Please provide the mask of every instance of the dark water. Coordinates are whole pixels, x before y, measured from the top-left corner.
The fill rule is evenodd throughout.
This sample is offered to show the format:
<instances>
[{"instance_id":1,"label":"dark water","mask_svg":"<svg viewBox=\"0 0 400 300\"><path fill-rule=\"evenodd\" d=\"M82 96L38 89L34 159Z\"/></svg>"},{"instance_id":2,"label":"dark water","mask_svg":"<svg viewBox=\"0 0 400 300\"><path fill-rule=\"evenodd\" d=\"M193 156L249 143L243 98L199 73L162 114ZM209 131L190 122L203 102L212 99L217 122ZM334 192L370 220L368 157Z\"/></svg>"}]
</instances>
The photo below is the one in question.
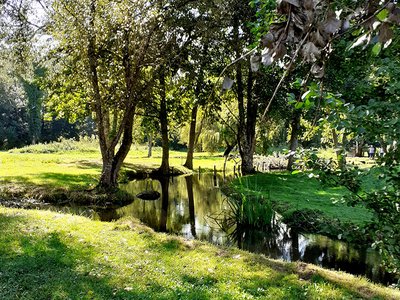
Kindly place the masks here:
<instances>
[{"instance_id":1,"label":"dark water","mask_svg":"<svg viewBox=\"0 0 400 300\"><path fill-rule=\"evenodd\" d=\"M107 221L115 220L125 216L134 216L157 231L177 234L189 239L195 239L205 240L218 245L236 245L240 248L253 252L264 254L269 257L289 261L302 261L315 264L326 268L345 271L357 275L363 275L375 282L386 284L394 283L395 279L384 271L380 265L379 255L371 249L359 250L346 243L332 240L324 236L318 235L296 233L279 221L279 217L274 218L270 230L264 232L256 231L246 231L240 232L234 237L221 230L215 221L220 216L229 209L226 199L220 191L219 186L222 182L221 176L214 179L212 174L203 174L190 176L181 176L161 181L155 180L141 180L133 181L123 187L127 191L135 195L142 191L157 190L162 196L156 200L142 200L136 197L133 203L127 206L116 209L103 209L89 210L82 208L70 208L71 212L78 213L100 220Z\"/></svg>"}]
</instances>

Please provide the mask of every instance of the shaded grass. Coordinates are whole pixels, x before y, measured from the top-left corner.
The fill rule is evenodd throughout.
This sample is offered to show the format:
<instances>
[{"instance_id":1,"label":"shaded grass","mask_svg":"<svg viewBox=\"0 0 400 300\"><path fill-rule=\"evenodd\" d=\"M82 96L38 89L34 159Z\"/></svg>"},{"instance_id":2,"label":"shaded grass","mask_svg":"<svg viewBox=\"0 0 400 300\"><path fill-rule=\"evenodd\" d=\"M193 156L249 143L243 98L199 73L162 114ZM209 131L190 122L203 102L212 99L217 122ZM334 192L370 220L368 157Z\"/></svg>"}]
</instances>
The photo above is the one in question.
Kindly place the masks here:
<instances>
[{"instance_id":1,"label":"shaded grass","mask_svg":"<svg viewBox=\"0 0 400 300\"><path fill-rule=\"evenodd\" d=\"M0 284L1 299L201 299L357 299L362 298L393 299L400 297L400 292L378 286L350 275L325 270L302 263L285 263L235 249L223 249L198 241L188 241L181 238L155 233L150 229L140 224L134 219L127 219L114 223L103 223L76 216L64 215L42 211L27 211L0 207Z\"/></svg>"},{"instance_id":2,"label":"shaded grass","mask_svg":"<svg viewBox=\"0 0 400 300\"><path fill-rule=\"evenodd\" d=\"M330 218L339 220L343 222L350 222L357 225L362 225L370 221L373 215L372 212L361 206L354 207L350 207L343 203L341 199L347 192L344 188L323 186L314 178L310 178L305 174L275 173L266 173L240 178L233 183L235 188L239 191L245 193L262 195L271 199L275 204L275 208L284 215L289 215L296 211L308 209L321 211L325 215Z\"/></svg>"}]
</instances>

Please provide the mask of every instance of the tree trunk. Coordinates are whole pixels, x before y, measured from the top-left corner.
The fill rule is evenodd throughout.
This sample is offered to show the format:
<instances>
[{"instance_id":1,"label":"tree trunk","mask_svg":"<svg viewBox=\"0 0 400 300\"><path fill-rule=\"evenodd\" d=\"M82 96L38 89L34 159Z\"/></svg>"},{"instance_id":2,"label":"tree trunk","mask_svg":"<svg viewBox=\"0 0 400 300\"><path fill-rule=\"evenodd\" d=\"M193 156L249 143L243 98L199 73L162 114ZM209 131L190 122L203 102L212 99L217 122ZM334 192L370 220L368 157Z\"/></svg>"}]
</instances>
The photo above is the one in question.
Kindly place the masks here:
<instances>
[{"instance_id":1,"label":"tree trunk","mask_svg":"<svg viewBox=\"0 0 400 300\"><path fill-rule=\"evenodd\" d=\"M362 140L360 141L356 140L355 149L355 156L358 157L363 157L363 149L364 141Z\"/></svg>"},{"instance_id":2,"label":"tree trunk","mask_svg":"<svg viewBox=\"0 0 400 300\"><path fill-rule=\"evenodd\" d=\"M148 135L148 153L147 157L150 158L152 157L152 153L153 141L153 134L151 133L149 134Z\"/></svg>"},{"instance_id":3,"label":"tree trunk","mask_svg":"<svg viewBox=\"0 0 400 300\"><path fill-rule=\"evenodd\" d=\"M134 84L134 77L131 71L130 57L129 55L128 42L125 46L124 64L125 80L127 94L123 102L124 106L123 117L118 127L114 136L110 137L110 126L109 109L106 108L104 99L101 94L98 73L98 55L96 49L96 37L94 33L91 33L88 38L87 53L89 68L89 73L93 96L93 106L96 117L96 121L102 157L103 165L101 176L97 187L102 190L111 191L118 187L117 179L124 160L129 152L132 142L132 135L134 116L136 106L136 102L132 95L131 91ZM90 7L91 16L89 22L89 28L94 28L94 18L96 7L96 1L92 0ZM122 141L117 153L115 155L115 149L122 136Z\"/></svg>"},{"instance_id":4,"label":"tree trunk","mask_svg":"<svg viewBox=\"0 0 400 300\"><path fill-rule=\"evenodd\" d=\"M337 157L338 167L342 170L345 168L346 164L346 156L345 158L344 144L343 146L339 145L338 136L338 135L335 129L332 129L332 133L333 141L335 152Z\"/></svg>"},{"instance_id":5,"label":"tree trunk","mask_svg":"<svg viewBox=\"0 0 400 300\"><path fill-rule=\"evenodd\" d=\"M238 147L242 162L241 167L243 175L253 174L255 171L253 164L253 156L255 148L255 127L257 115L257 104L254 103L252 95L253 91L253 77L249 61L247 61L249 71L247 81L247 111L245 110L244 101L244 89L242 69L242 65L240 62L236 63L236 79L237 87L238 107L239 117L237 137ZM237 59L241 57L241 50L239 36L239 18L235 14L233 22L233 32L235 47L235 54Z\"/></svg>"},{"instance_id":6,"label":"tree trunk","mask_svg":"<svg viewBox=\"0 0 400 300\"><path fill-rule=\"evenodd\" d=\"M160 73L160 91L161 95L159 116L161 129L162 145L162 162L159 170L162 175L169 175L169 149L168 126L168 122L167 109L166 98L165 75L165 71L162 69Z\"/></svg>"},{"instance_id":7,"label":"tree trunk","mask_svg":"<svg viewBox=\"0 0 400 300\"><path fill-rule=\"evenodd\" d=\"M184 164L185 167L191 170L193 170L193 157L195 145L196 133L196 124L197 118L198 104L195 104L192 109L191 116L189 139L188 149L186 161Z\"/></svg>"},{"instance_id":8,"label":"tree trunk","mask_svg":"<svg viewBox=\"0 0 400 300\"><path fill-rule=\"evenodd\" d=\"M299 110L295 110L293 116L293 118L291 124L291 130L290 147L290 151L288 159L287 170L292 171L293 167L294 159L294 155L296 150L298 146L298 138L300 131L300 127L301 113Z\"/></svg>"}]
</instances>

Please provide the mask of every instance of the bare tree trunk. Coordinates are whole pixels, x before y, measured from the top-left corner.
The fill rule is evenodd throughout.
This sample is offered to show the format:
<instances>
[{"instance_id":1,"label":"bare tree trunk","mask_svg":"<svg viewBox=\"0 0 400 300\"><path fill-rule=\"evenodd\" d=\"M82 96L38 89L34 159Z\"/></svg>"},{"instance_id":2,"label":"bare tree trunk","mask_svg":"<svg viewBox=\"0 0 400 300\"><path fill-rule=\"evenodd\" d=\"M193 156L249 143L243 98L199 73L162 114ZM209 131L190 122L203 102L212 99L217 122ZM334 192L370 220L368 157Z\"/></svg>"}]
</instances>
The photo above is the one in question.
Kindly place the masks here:
<instances>
[{"instance_id":1,"label":"bare tree trunk","mask_svg":"<svg viewBox=\"0 0 400 300\"><path fill-rule=\"evenodd\" d=\"M290 147L290 151L288 159L287 170L291 171L293 168L294 158L294 154L297 149L298 145L298 138L300 131L300 127L301 113L299 110L295 110L293 114L293 118L291 124L291 130Z\"/></svg>"}]
</instances>

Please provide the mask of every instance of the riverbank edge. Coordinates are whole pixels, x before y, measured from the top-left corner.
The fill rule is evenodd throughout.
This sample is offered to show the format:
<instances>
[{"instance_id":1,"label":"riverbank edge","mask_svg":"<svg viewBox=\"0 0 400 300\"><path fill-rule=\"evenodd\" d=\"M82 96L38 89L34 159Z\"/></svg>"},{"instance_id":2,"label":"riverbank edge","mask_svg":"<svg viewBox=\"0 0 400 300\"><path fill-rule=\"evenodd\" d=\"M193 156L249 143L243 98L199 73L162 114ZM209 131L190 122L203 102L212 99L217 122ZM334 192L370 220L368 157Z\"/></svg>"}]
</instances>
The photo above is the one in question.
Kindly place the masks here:
<instances>
[{"instance_id":1,"label":"riverbank edge","mask_svg":"<svg viewBox=\"0 0 400 300\"><path fill-rule=\"evenodd\" d=\"M41 205L50 204L63 206L72 204L77 205L97 207L118 207L128 205L134 201L134 196L121 189L109 192L96 190L95 188L81 188L40 185L3 182L0 187L0 204L8 207L25 208L29 209ZM148 178L157 179L164 176L158 173L159 166L149 165L130 164L129 166L124 166L120 173L119 182L121 184L129 183L129 181ZM171 166L170 173L166 176L180 176L193 174L193 171L181 166Z\"/></svg>"},{"instance_id":2,"label":"riverbank edge","mask_svg":"<svg viewBox=\"0 0 400 300\"><path fill-rule=\"evenodd\" d=\"M161 244L163 253L159 253L161 260L166 259L163 254L167 256L169 261L175 261L173 270L185 273L188 269L196 266L180 266L181 261L192 255L199 261L203 262L206 266L198 266L199 269L205 268L206 275L193 272L189 282L206 279L214 284L210 286L215 289L218 281L221 285L221 289L237 284L236 280L247 280L250 273L262 284L268 286L267 281L276 278L283 278L276 283L278 289L303 288L305 292L314 289L321 295L334 289L340 296L329 299L343 299L343 294L368 299L400 299L400 291L369 282L367 279L340 272L323 269L313 265L300 262L289 263L278 260L269 259L262 255L250 253L236 248L224 248L215 246L208 243L155 232L132 217L126 218L113 223L94 221L83 217L44 211L5 208L0 205L0 221L9 222L9 226L5 232L2 241L14 245L19 245L18 235L22 235L25 231L29 232L29 242L33 245L39 243L35 238L53 239L55 235L65 243L63 250L71 251L80 245L85 245L96 250L91 255L103 257L102 253L96 253L100 249L105 248L109 249L105 261L112 261L112 268L119 267L114 255L127 255L128 259L136 253L144 253L143 262L137 256L133 260L136 265L143 265L158 272L160 265L154 266L149 265L148 261L157 247ZM129 289L118 284L128 286L135 283L126 281L126 274L117 270L112 281L116 286L112 289L113 293L129 297ZM33 256L34 246L29 246L26 254L20 249L3 245L4 251L0 252L3 256L1 260L8 265L7 258L12 259L13 255L20 257L24 255ZM48 254L50 262L58 257L64 257L68 253L57 253L53 249ZM30 270L24 277L31 275L38 280L42 271ZM7 271L12 272L16 270L2 269L0 281L8 277ZM259 292L261 299L268 295L261 294L265 286L253 286ZM167 276L170 272L167 261L162 276ZM2 285L5 292L13 291L14 286ZM236 267L238 272L225 272L224 267L229 268ZM129 254L123 251L124 245L129 245ZM89 263L88 268L95 268L95 261ZM187 278L182 274L174 274L178 278ZM105 238L90 239L100 234ZM152 283L146 282L136 284L144 284L145 288ZM152 291L150 287L148 292L157 295L158 291ZM29 291L24 291L25 296L29 296ZM18 288L18 281L12 283ZM121 246L114 249L113 244ZM80 263L82 258L76 257ZM63 266L66 259L62 258ZM312 296L307 299L317 299ZM106 277L111 274L102 274ZM53 252L56 257L51 257ZM87 274L83 279L91 275ZM151 298L151 294L146 295Z\"/></svg>"},{"instance_id":3,"label":"riverbank edge","mask_svg":"<svg viewBox=\"0 0 400 300\"><path fill-rule=\"evenodd\" d=\"M363 230L359 225L349 222L344 222L326 215L323 211L316 209L299 209L294 205L289 202L284 201L280 201L280 199L270 199L272 205L272 209L282 216L282 222L289 226L293 230L299 233L310 234L318 234L326 236L335 240L340 240L346 242L353 243L357 248L357 245L373 242L368 234L366 234L367 230ZM259 197L261 192L255 191L250 192L248 191L244 192L240 190L241 185L238 181L234 181L221 187L222 191L226 196L239 200L243 197L244 194L251 196ZM270 197L266 194L262 194L263 197ZM370 224L364 224L365 228Z\"/></svg>"}]
</instances>

